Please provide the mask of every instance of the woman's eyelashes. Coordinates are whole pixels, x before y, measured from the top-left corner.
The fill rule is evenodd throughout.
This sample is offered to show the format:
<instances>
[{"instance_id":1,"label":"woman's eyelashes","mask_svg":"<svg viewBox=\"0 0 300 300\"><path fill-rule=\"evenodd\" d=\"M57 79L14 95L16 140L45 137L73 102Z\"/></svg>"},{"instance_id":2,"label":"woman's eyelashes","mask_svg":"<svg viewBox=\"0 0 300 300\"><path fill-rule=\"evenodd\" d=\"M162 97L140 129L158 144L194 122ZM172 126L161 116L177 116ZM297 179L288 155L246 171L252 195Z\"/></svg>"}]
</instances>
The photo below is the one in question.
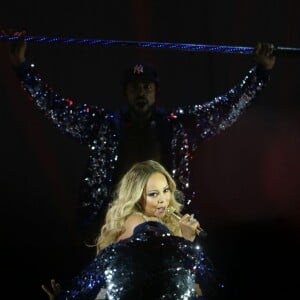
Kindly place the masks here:
<instances>
[{"instance_id":1,"label":"woman's eyelashes","mask_svg":"<svg viewBox=\"0 0 300 300\"><path fill-rule=\"evenodd\" d=\"M156 198L159 194L159 192L157 191L152 191L148 193L147 196L149 197ZM170 188L169 187L165 187L167 188L163 189L163 192L164 194L170 192Z\"/></svg>"}]
</instances>

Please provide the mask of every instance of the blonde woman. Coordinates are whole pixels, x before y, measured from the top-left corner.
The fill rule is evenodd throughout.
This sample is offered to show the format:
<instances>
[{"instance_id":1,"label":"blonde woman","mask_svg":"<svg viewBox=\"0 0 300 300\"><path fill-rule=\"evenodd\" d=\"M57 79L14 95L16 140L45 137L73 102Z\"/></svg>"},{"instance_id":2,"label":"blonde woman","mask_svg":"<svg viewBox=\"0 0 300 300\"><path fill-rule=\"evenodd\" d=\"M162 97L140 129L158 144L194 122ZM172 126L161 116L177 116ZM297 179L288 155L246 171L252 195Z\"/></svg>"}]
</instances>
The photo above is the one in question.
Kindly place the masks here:
<instances>
[{"instance_id":1,"label":"blonde woman","mask_svg":"<svg viewBox=\"0 0 300 300\"><path fill-rule=\"evenodd\" d=\"M96 241L97 256L89 266L74 279L74 286L63 292L59 284L52 280L50 289L43 285L42 287L49 296L49 300L58 299L189 299L196 299L203 294L199 284L202 275L211 277L212 267L196 241L197 231L201 230L199 222L192 215L186 214L181 217L182 204L174 198L178 193L175 182L165 168L156 161L150 160L137 163L123 176L117 188L114 200L107 212L105 222Z\"/></svg>"}]
</instances>

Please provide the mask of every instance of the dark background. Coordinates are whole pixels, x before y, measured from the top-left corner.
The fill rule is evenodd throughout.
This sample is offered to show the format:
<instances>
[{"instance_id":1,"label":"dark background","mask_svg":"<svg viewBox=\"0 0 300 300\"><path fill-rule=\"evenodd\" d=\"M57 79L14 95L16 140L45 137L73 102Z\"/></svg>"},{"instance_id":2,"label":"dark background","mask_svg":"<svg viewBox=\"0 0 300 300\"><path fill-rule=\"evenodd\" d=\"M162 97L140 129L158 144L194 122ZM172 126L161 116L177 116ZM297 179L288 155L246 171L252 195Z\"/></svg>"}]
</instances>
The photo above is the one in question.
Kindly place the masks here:
<instances>
[{"instance_id":1,"label":"dark background","mask_svg":"<svg viewBox=\"0 0 300 300\"><path fill-rule=\"evenodd\" d=\"M299 136L300 56L278 56L270 83L236 124L216 137L203 143L194 157L192 188L199 194L191 206L208 234L207 243L210 256L224 277L227 297L231 299L291 299L298 285L300 216L299 185L299 159L300 141ZM0 93L1 101L1 238L3 286L12 298L48 299L39 286L54 277L63 284L73 277L94 254L94 249L83 249L75 229L78 189L86 166L87 149L59 132L34 106L25 96L8 64L2 48ZM300 47L299 17L300 1L144 1L132 0L128 1L80 1L76 4L68 1L36 1L4 2L0 11L0 27L26 31L29 36L61 37L205 44L254 47L257 41L271 42L281 47ZM87 46L29 43L28 59L36 64L50 85L65 96L78 101L102 105L111 109L117 108L123 99L120 83L122 69L137 58L148 60L157 65L162 81L160 103L166 107L204 102L225 92L239 82L253 64L252 55L180 52L168 50L128 48L107 48Z\"/></svg>"}]
</instances>

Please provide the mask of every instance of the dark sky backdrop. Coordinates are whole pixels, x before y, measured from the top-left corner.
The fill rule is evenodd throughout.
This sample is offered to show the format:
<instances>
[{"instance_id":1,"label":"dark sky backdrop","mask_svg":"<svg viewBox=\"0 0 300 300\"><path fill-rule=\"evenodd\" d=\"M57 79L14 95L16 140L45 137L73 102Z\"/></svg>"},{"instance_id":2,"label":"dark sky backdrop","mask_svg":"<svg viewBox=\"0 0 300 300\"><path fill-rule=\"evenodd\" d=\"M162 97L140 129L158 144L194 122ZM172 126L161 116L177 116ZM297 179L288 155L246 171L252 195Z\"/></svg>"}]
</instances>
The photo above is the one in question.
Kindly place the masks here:
<instances>
[{"instance_id":1,"label":"dark sky backdrop","mask_svg":"<svg viewBox=\"0 0 300 300\"><path fill-rule=\"evenodd\" d=\"M288 299L299 283L292 271L297 270L299 245L300 219L299 165L300 140L299 135L300 57L277 57L271 82L237 123L225 132L203 143L196 153L193 164L193 188L198 194L197 201L192 202L192 208L208 233L207 245L213 260L226 279L229 299ZM58 132L24 95L2 52L0 93L1 101L1 219L4 289L12 292L16 298L47 299L39 285L53 277L63 283L76 274L94 253L94 249L84 250L78 239L74 224L76 218L75 209L80 181L84 173L88 149ZM31 36L45 36L206 44L215 44L237 46L255 46L257 41L272 42L276 45L286 47L300 47L299 1L144 1L133 0L129 1L80 1L76 4L68 1L35 1L3 2L0 12L0 27L24 30ZM239 82L253 64L253 57L249 55L195 53L152 49L107 48L71 45L32 44L28 48L28 59L36 64L51 86L64 95L78 101L103 105L108 108L117 108L123 99L120 83L122 69L137 58L151 61L158 66L161 79L160 103L166 107L186 104L201 103L225 92Z\"/></svg>"}]
</instances>

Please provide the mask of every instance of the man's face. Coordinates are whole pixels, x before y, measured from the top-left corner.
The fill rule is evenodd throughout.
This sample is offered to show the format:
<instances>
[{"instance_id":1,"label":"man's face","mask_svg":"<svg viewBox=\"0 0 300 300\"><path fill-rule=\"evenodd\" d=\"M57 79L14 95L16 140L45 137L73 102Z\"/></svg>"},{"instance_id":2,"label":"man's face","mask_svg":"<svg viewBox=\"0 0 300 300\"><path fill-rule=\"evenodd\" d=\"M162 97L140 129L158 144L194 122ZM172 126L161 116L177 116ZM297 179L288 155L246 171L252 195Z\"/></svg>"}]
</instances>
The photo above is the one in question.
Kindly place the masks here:
<instances>
[{"instance_id":1,"label":"man's face","mask_svg":"<svg viewBox=\"0 0 300 300\"><path fill-rule=\"evenodd\" d=\"M129 107L137 114L146 114L150 112L155 102L156 96L157 88L155 83L151 81L139 80L135 81L129 82L125 88L125 95L126 95Z\"/></svg>"}]
</instances>

